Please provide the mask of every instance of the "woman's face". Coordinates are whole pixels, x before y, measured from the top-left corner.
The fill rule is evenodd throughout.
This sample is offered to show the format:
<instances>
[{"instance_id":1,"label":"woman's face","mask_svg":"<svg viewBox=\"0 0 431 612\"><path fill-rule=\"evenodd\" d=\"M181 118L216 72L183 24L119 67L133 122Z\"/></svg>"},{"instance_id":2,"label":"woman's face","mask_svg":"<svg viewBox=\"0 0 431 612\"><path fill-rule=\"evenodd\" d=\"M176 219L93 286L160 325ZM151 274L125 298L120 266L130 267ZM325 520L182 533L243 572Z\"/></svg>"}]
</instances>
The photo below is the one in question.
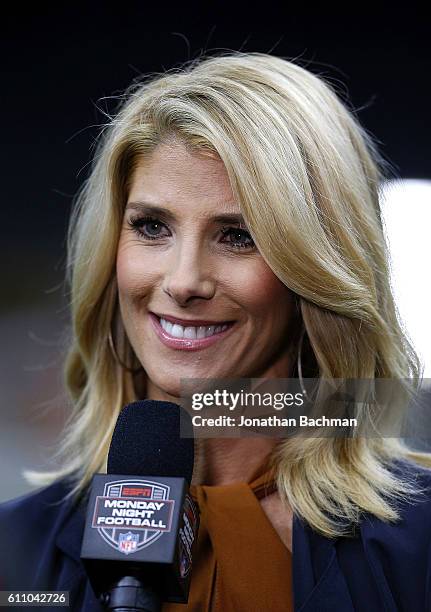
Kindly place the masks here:
<instances>
[{"instance_id":1,"label":"woman's face","mask_svg":"<svg viewBox=\"0 0 431 612\"><path fill-rule=\"evenodd\" d=\"M173 399L181 396L181 378L231 378L246 377L267 378L288 377L291 369L288 352L292 330L294 306L293 294L271 271L254 244L244 224L234 220L241 214L239 205L233 197L227 173L221 160L190 153L181 142L160 145L151 157L140 163L133 174L123 221L117 255L117 277L121 315L128 338L148 377L146 395L148 399ZM181 320L181 326L160 321L160 316L167 321ZM227 329L213 328L227 323Z\"/></svg>"}]
</instances>

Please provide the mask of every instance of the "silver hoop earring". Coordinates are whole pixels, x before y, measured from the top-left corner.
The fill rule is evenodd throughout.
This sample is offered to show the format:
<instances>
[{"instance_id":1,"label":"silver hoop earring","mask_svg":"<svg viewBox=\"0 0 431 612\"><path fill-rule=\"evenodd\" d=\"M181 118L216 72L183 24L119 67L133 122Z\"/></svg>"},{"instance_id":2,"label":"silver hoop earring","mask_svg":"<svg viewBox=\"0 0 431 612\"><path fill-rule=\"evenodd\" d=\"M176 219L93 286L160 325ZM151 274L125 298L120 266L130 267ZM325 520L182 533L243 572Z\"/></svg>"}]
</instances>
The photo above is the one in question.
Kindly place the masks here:
<instances>
[{"instance_id":1,"label":"silver hoop earring","mask_svg":"<svg viewBox=\"0 0 431 612\"><path fill-rule=\"evenodd\" d=\"M131 373L136 373L143 369L141 365L137 368L131 368L122 362L120 358L119 357L114 345L111 329L109 329L108 336L108 343L110 347L110 349L115 360L122 368Z\"/></svg>"},{"instance_id":2,"label":"silver hoop earring","mask_svg":"<svg viewBox=\"0 0 431 612\"><path fill-rule=\"evenodd\" d=\"M311 404L312 402L310 395L305 388L305 387L302 375L302 350L303 340L305 333L305 328L303 328L301 334L299 342L297 362L297 366L298 376L300 383L301 391L303 394L306 401ZM319 379L314 388L311 392L311 397L314 397L315 392L319 389Z\"/></svg>"},{"instance_id":3,"label":"silver hoop earring","mask_svg":"<svg viewBox=\"0 0 431 612\"><path fill-rule=\"evenodd\" d=\"M305 332L305 328L303 328L300 338L299 343L297 362L298 377L300 382L301 390L306 400L309 401L308 393L307 392L304 385L302 374L302 350L303 340Z\"/></svg>"}]
</instances>

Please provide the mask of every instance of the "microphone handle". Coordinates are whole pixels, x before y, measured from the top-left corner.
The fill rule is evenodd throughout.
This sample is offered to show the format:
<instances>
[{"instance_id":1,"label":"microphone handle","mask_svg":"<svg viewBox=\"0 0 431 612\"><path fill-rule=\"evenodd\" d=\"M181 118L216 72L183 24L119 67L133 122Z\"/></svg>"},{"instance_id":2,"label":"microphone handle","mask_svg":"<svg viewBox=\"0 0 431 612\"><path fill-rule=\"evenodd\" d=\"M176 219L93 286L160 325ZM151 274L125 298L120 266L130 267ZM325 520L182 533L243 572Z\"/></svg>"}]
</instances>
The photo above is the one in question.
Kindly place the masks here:
<instances>
[{"instance_id":1,"label":"microphone handle","mask_svg":"<svg viewBox=\"0 0 431 612\"><path fill-rule=\"evenodd\" d=\"M101 595L101 601L107 610L118 612L160 612L161 608L161 603L160 596L150 587L144 586L143 582L133 576L124 576L113 585L108 593Z\"/></svg>"}]
</instances>

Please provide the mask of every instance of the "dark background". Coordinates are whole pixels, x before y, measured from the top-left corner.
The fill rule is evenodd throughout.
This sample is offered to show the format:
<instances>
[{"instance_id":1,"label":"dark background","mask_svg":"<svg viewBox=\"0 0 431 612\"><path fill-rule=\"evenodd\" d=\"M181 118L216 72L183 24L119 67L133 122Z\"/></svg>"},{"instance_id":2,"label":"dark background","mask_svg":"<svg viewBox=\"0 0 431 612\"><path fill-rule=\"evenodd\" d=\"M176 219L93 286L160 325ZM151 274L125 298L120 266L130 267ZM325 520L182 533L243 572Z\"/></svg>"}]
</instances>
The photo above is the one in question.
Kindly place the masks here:
<instances>
[{"instance_id":1,"label":"dark background","mask_svg":"<svg viewBox=\"0 0 431 612\"><path fill-rule=\"evenodd\" d=\"M348 95L363 125L378 139L383 156L392 162L397 177L431 179L429 156L429 83L430 65L428 21L412 3L397 9L391 3L383 13L355 2L340 9L301 9L287 2L277 9L263 3L254 10L232 3L203 12L188 5L161 4L150 10L146 3L122 3L97 3L52 7L35 4L25 9L18 3L2 9L1 56L3 64L1 130L2 169L1 216L0 220L2 289L0 332L2 340L2 411L3 449L22 444L30 454L27 458L34 466L49 454L47 447L60 428L66 405L61 393L61 335L69 318L62 285L65 257L65 236L72 198L86 176L97 128L107 120L102 111L115 112L116 98L139 74L166 70L205 53L214 54L218 49L267 52L290 59L299 58L301 65L326 76ZM14 426L24 422L33 429L21 439ZM54 408L47 422L44 410L51 404ZM25 453L19 457L25 463Z\"/></svg>"}]
</instances>

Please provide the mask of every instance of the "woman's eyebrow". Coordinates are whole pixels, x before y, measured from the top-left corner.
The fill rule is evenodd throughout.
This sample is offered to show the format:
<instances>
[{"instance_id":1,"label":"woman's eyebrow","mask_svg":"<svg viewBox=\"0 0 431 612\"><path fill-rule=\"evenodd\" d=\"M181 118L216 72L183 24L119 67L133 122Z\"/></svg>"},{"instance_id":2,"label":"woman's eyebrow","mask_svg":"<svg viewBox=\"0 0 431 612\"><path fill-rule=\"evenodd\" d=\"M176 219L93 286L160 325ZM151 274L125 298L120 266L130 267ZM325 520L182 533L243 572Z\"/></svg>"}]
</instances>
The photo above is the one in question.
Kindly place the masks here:
<instances>
[{"instance_id":1,"label":"woman's eyebrow","mask_svg":"<svg viewBox=\"0 0 431 612\"><path fill-rule=\"evenodd\" d=\"M157 215L163 216L166 219L172 221L176 221L177 219L176 215L168 209L145 202L141 201L136 201L132 202L128 202L125 209L132 209L140 211L141 213ZM224 213L213 216L208 220L218 223L235 223L246 224L241 213Z\"/></svg>"}]
</instances>

